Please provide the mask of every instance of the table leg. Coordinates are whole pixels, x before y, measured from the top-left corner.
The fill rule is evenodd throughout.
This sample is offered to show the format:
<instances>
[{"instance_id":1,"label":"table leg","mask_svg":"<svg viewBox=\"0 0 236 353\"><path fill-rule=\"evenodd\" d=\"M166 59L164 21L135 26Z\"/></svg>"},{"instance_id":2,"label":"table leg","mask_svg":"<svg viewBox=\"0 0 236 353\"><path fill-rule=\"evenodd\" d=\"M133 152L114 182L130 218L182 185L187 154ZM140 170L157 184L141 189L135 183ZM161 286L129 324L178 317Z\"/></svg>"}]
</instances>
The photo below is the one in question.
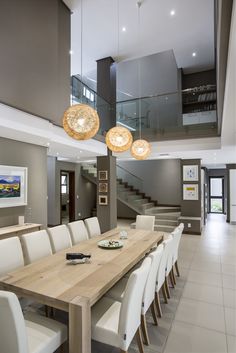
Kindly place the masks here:
<instances>
[{"instance_id":1,"label":"table leg","mask_svg":"<svg viewBox=\"0 0 236 353\"><path fill-rule=\"evenodd\" d=\"M69 353L91 353L91 309L89 301L85 298L78 297L73 300L69 305Z\"/></svg>"}]
</instances>

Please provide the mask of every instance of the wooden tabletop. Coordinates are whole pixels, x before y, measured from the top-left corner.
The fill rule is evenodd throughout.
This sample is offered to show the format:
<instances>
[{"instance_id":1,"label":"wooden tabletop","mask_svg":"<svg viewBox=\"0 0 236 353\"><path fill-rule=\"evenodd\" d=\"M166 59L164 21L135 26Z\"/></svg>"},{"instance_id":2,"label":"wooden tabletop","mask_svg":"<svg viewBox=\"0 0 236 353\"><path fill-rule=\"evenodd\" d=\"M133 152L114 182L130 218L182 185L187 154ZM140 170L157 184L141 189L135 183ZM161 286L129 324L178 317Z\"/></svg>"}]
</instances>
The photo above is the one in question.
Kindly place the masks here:
<instances>
[{"instance_id":1,"label":"wooden tabletop","mask_svg":"<svg viewBox=\"0 0 236 353\"><path fill-rule=\"evenodd\" d=\"M100 298L126 273L158 242L163 239L163 233L159 232L153 232L142 230L128 230L128 240L121 240L124 244L123 248L112 250L102 249L97 246L98 241L104 239L119 240L119 229L115 229L102 235L89 240L81 242L77 245L40 260L32 264L17 270L0 279L0 288L12 291L19 295L33 298L39 302L67 311L70 303L77 297L83 297L89 300L91 306ZM91 259L90 263L75 265L68 263L65 259L66 252L76 252L91 253Z\"/></svg>"}]
</instances>

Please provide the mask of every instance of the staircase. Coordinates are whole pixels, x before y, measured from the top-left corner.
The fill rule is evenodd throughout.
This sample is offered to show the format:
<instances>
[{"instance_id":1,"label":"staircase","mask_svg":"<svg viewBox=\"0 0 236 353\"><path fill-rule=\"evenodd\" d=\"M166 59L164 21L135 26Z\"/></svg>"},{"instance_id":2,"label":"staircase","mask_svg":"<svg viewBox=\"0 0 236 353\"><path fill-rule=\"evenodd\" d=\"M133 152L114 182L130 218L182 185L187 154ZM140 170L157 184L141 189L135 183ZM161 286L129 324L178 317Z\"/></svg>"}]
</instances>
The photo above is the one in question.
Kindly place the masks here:
<instances>
[{"instance_id":1,"label":"staircase","mask_svg":"<svg viewBox=\"0 0 236 353\"><path fill-rule=\"evenodd\" d=\"M119 166L117 166L117 199L127 206L133 210L138 214L155 215L155 230L167 232L172 232L178 224L178 219L180 216L180 207L172 207L158 206L157 201L151 199L151 197L140 191L142 188L142 180ZM96 165L90 164L83 164L82 167L81 173L86 179L95 184L97 184L97 172ZM131 227L135 228L135 223L131 223Z\"/></svg>"}]
</instances>

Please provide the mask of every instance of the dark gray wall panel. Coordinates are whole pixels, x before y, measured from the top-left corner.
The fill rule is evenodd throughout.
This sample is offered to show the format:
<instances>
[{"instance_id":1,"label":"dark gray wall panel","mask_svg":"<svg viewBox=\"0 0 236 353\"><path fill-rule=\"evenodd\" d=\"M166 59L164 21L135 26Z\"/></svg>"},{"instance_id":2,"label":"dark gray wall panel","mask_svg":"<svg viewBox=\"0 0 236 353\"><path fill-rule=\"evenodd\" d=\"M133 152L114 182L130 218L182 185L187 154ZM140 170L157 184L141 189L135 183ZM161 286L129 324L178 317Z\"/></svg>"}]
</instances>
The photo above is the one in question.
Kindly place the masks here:
<instances>
[{"instance_id":1,"label":"dark gray wall panel","mask_svg":"<svg viewBox=\"0 0 236 353\"><path fill-rule=\"evenodd\" d=\"M157 200L159 204L172 205L180 205L181 199L181 195L180 188L181 178L180 171L181 171L179 159L167 159L165 160L158 160L136 161L131 161L119 162L117 163L130 172L143 180L143 191L154 200Z\"/></svg>"},{"instance_id":2,"label":"dark gray wall panel","mask_svg":"<svg viewBox=\"0 0 236 353\"><path fill-rule=\"evenodd\" d=\"M9 0L0 0L0 43L1 47L0 64L0 76L1 80L0 91L0 101L33 114L61 123L61 119L64 111L68 106L70 102L70 58L69 54L70 44L70 13L66 6L59 0Z\"/></svg>"}]
</instances>

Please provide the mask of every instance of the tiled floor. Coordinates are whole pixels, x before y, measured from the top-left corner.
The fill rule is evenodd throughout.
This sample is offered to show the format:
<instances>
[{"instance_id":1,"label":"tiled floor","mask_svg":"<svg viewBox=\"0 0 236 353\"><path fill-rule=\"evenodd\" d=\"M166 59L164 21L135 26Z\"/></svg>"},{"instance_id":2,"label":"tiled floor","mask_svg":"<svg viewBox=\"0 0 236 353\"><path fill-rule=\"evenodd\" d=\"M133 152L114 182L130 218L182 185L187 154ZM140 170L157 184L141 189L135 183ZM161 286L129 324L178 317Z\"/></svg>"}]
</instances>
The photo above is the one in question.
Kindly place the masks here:
<instances>
[{"instance_id":1,"label":"tiled floor","mask_svg":"<svg viewBox=\"0 0 236 353\"><path fill-rule=\"evenodd\" d=\"M168 304L163 304L163 316L159 321L159 326L155 327L152 323L151 316L148 314L148 323L151 345L145 348L146 353L226 353L236 353L236 226L230 225L225 222L225 217L221 215L210 215L202 236L182 235L179 253L179 264L181 275L177 280L176 289L171 289L171 298ZM119 351L110 347L94 344L94 353L110 352L114 353ZM118 225L124 228L129 227L129 221L121 220ZM139 352L134 341L129 351L130 353Z\"/></svg>"}]
</instances>

